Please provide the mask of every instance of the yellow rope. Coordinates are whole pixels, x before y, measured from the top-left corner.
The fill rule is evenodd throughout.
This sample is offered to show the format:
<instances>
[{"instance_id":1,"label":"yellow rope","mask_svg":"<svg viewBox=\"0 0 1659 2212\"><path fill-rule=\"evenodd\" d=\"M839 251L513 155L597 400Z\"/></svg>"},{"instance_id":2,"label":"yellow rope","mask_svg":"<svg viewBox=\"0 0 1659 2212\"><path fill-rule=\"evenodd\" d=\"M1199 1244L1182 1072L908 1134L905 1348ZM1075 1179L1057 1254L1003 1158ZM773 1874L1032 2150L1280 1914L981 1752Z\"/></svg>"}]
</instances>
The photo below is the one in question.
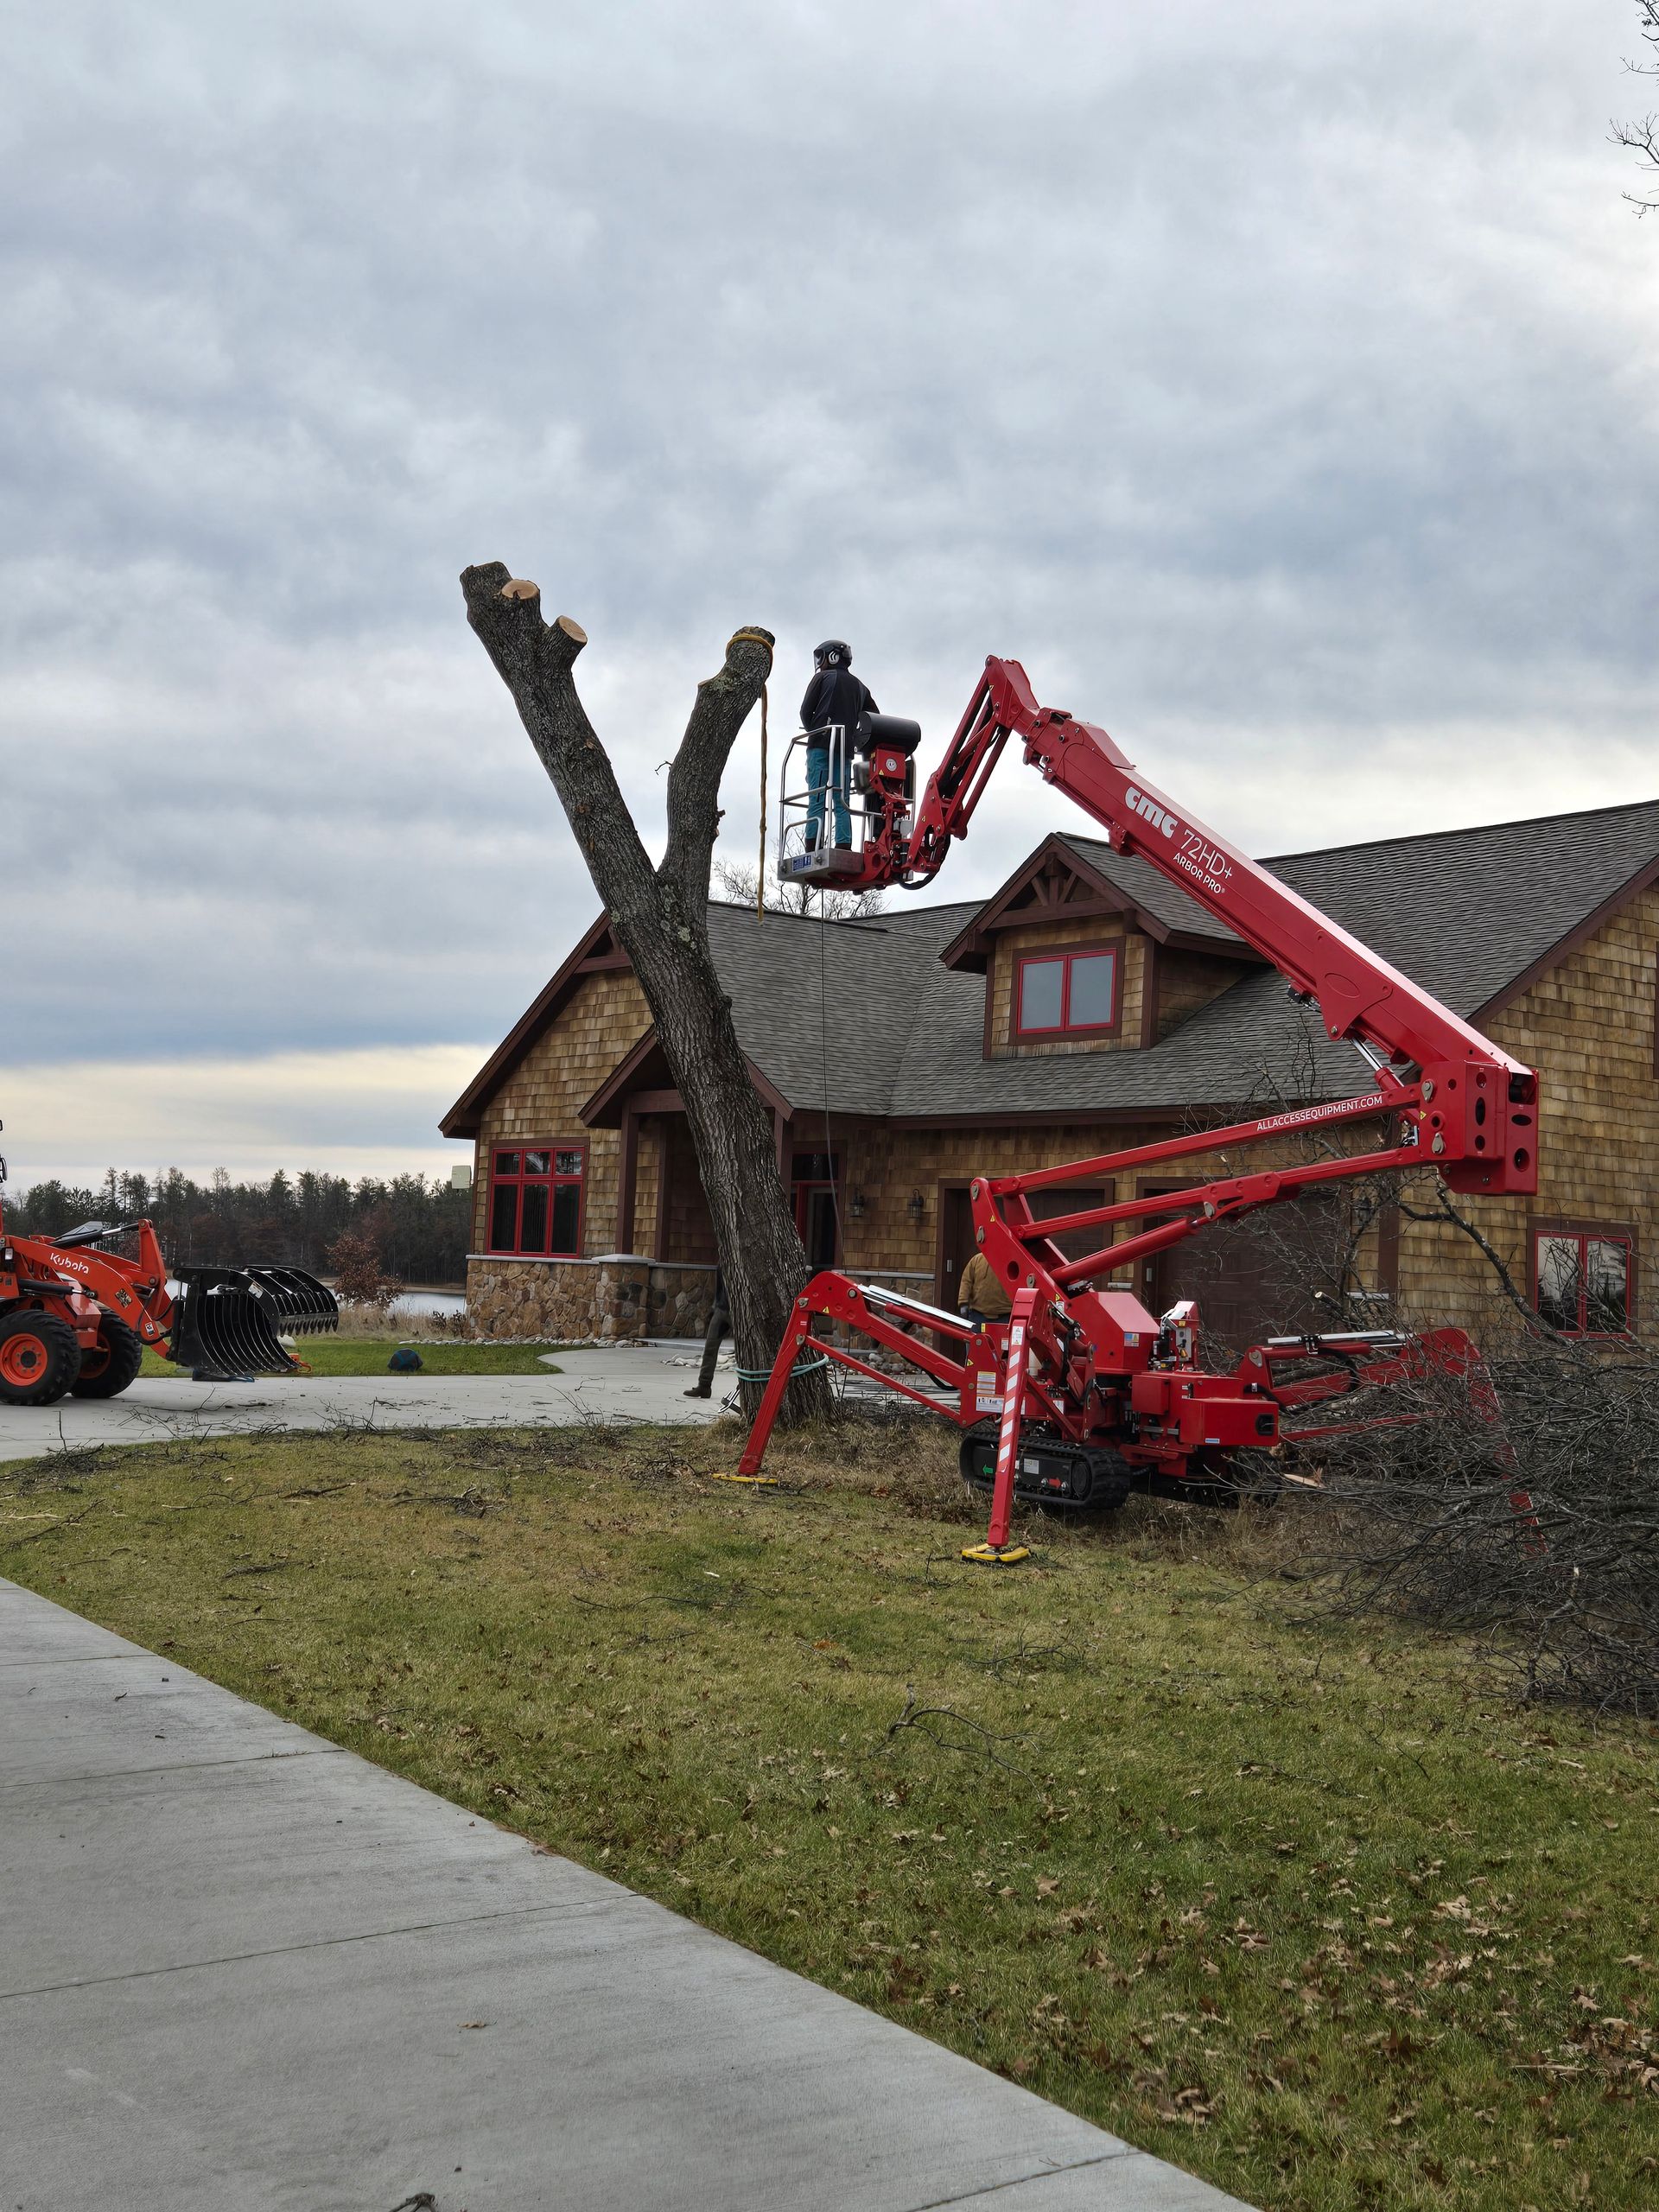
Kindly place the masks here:
<instances>
[{"instance_id":1,"label":"yellow rope","mask_svg":"<svg viewBox=\"0 0 1659 2212\"><path fill-rule=\"evenodd\" d=\"M768 688L763 683L760 697L761 721L759 855L757 875L757 920L764 918L764 883L766 858L768 776Z\"/></svg>"}]
</instances>

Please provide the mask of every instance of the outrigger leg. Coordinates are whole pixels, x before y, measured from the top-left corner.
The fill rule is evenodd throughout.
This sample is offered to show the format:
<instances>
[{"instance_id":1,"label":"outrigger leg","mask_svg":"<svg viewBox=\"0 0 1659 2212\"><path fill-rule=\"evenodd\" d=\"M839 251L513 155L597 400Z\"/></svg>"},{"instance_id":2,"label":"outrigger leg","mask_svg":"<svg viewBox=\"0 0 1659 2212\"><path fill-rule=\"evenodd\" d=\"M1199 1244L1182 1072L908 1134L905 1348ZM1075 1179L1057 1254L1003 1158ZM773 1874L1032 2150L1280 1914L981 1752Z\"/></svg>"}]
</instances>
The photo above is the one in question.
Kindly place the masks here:
<instances>
[{"instance_id":1,"label":"outrigger leg","mask_svg":"<svg viewBox=\"0 0 1659 2212\"><path fill-rule=\"evenodd\" d=\"M717 1475L713 1478L757 1487L776 1486L776 1478L762 1473L764 1454L800 1352L806 1348L810 1336L810 1318L804 1297L797 1300L792 1317L782 1339L736 1473Z\"/></svg>"},{"instance_id":2,"label":"outrigger leg","mask_svg":"<svg viewBox=\"0 0 1659 2212\"><path fill-rule=\"evenodd\" d=\"M962 1549L961 1557L968 1562L997 1567L1013 1566L1030 1557L1027 1547L1009 1545L1008 1541L1021 1423L1027 1363L1026 1348L1029 1323L1039 1300L1037 1289L1025 1286L1014 1295L1007 1347L1004 1388L990 1522L986 1541Z\"/></svg>"},{"instance_id":3,"label":"outrigger leg","mask_svg":"<svg viewBox=\"0 0 1659 2212\"><path fill-rule=\"evenodd\" d=\"M723 1479L747 1482L765 1481L760 1471L772 1429L802 1355L817 1355L914 1401L928 1412L954 1422L969 1418L963 1411L988 1379L987 1339L963 1318L897 1292L857 1283L832 1268L819 1272L798 1296L735 1474ZM1005 1349L1001 1421L991 1520L986 1542L963 1549L964 1560L995 1567L1011 1566L1029 1556L1026 1548L1008 1544L1025 1396L1030 1327L1044 1294L1028 1285L1015 1292ZM829 1332L813 1334L815 1314L857 1331L914 1366L937 1386L932 1396L836 1344ZM959 1345L961 1356L954 1358L926 1338L945 1336ZM939 1402L939 1389L951 1393L950 1407Z\"/></svg>"}]
</instances>

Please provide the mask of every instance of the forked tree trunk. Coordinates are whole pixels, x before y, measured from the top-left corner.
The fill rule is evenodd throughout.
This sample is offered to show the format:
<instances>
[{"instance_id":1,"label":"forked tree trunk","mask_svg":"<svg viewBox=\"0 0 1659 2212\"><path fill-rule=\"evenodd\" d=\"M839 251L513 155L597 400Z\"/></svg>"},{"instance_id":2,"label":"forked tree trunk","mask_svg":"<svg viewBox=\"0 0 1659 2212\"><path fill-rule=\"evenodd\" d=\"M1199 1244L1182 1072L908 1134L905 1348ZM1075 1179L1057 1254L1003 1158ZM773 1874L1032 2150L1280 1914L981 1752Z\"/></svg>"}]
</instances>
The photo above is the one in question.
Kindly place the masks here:
<instances>
[{"instance_id":1,"label":"forked tree trunk","mask_svg":"<svg viewBox=\"0 0 1659 2212\"><path fill-rule=\"evenodd\" d=\"M728 643L721 670L702 683L669 776L667 848L660 867L651 864L606 752L586 715L570 673L587 635L569 617L543 621L538 587L493 563L467 569L461 577L468 620L508 689L561 802L617 938L631 960L687 1115L726 1280L740 1366L753 1372L769 1368L808 1268L777 1164L771 1120L752 1085L707 938L707 907L721 778L739 730L758 699L772 667L772 633L754 626L740 629ZM797 1419L827 1410L829 1397L821 1372L794 1385L789 1411ZM745 1385L744 1403L752 1408L760 1385Z\"/></svg>"}]
</instances>

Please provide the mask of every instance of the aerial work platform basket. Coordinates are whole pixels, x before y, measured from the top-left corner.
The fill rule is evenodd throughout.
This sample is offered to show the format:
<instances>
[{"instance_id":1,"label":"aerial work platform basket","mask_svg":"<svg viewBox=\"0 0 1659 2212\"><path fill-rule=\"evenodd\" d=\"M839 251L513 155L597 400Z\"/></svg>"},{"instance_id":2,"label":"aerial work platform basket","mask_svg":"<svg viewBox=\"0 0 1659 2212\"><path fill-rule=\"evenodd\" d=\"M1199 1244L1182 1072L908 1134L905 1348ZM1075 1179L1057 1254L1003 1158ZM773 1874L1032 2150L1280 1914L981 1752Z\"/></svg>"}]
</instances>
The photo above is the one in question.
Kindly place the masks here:
<instances>
[{"instance_id":1,"label":"aerial work platform basket","mask_svg":"<svg viewBox=\"0 0 1659 2212\"><path fill-rule=\"evenodd\" d=\"M858 889L877 880L868 832L874 825L901 835L915 801L915 751L920 741L920 724L899 716L867 713L855 725L838 724L795 734L785 752L779 785L777 870L779 880Z\"/></svg>"}]
</instances>

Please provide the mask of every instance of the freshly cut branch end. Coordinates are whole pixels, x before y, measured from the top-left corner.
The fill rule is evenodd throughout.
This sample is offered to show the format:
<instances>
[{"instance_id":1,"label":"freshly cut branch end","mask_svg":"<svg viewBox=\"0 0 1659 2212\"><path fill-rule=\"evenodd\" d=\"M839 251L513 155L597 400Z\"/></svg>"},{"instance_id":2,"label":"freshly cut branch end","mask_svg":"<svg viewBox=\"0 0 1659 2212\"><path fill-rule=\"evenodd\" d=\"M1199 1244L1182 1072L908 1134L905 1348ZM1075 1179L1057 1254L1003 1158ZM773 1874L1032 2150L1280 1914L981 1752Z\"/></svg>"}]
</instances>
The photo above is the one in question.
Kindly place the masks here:
<instances>
[{"instance_id":1,"label":"freshly cut branch end","mask_svg":"<svg viewBox=\"0 0 1659 2212\"><path fill-rule=\"evenodd\" d=\"M566 677L587 642L587 633L573 618L561 615L550 624L542 619L540 586L532 580L514 576L504 563L495 562L468 567L461 576L469 624L483 642L502 678L512 690L535 669L543 681ZM570 701L577 715L582 712L572 693Z\"/></svg>"},{"instance_id":2,"label":"freshly cut branch end","mask_svg":"<svg viewBox=\"0 0 1659 2212\"><path fill-rule=\"evenodd\" d=\"M721 667L698 684L699 694L718 687L728 689L734 685L763 685L771 673L775 640L774 634L759 625L747 625L736 630L728 642Z\"/></svg>"}]
</instances>

